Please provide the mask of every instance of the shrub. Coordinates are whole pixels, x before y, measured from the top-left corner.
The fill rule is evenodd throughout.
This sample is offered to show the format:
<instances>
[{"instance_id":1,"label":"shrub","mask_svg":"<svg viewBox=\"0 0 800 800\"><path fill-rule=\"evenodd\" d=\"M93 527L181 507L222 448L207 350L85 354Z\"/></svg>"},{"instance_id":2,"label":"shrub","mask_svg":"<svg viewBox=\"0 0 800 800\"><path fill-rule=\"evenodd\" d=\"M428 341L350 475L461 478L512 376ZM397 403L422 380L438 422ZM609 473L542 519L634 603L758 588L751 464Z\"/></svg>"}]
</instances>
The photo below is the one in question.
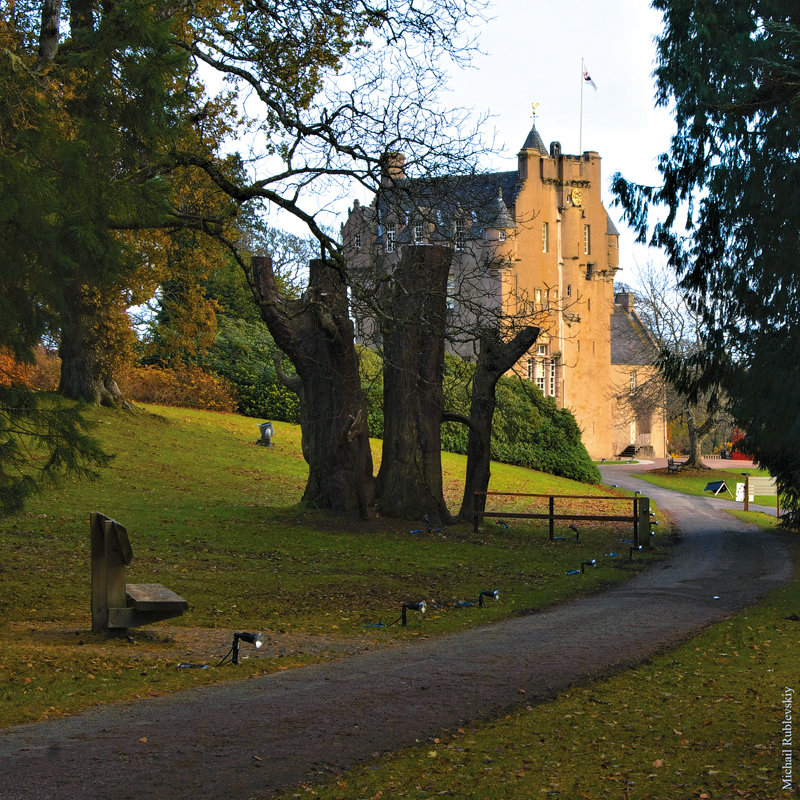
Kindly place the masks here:
<instances>
[{"instance_id":1,"label":"shrub","mask_svg":"<svg viewBox=\"0 0 800 800\"><path fill-rule=\"evenodd\" d=\"M153 366L140 366L131 368L120 377L119 383L123 394L134 401L205 410L229 412L235 411L237 406L234 388L225 380L209 373L196 366L183 366L172 368L164 368Z\"/></svg>"},{"instance_id":2,"label":"shrub","mask_svg":"<svg viewBox=\"0 0 800 800\"><path fill-rule=\"evenodd\" d=\"M210 370L223 378L235 387L238 411L243 415L299 423L299 398L278 380L273 358L281 353L264 325L230 318L220 314L215 341L203 359L203 364Z\"/></svg>"}]
</instances>

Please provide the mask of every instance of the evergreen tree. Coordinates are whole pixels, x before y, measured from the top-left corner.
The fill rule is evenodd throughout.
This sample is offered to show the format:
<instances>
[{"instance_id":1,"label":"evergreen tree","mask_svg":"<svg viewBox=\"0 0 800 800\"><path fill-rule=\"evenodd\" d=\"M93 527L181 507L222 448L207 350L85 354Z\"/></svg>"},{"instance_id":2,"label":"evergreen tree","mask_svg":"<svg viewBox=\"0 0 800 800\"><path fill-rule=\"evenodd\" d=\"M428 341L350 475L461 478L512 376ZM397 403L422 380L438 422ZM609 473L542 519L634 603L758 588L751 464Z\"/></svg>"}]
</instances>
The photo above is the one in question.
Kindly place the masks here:
<instances>
[{"instance_id":1,"label":"evergreen tree","mask_svg":"<svg viewBox=\"0 0 800 800\"><path fill-rule=\"evenodd\" d=\"M661 186L637 186L615 175L615 192L630 220L637 226L641 239L665 250L691 306L698 312L704 348L684 361L673 360L666 366L693 400L709 390L728 397L733 418L747 433L741 446L774 474L796 510L800 504L800 387L800 273L796 270L800 246L800 104L796 88L800 79L800 15L795 4L773 0L654 0L653 7L663 13L664 27L658 41L657 102L674 110L675 128L670 150L660 157ZM661 216L652 224L651 209Z\"/></svg>"}]
</instances>

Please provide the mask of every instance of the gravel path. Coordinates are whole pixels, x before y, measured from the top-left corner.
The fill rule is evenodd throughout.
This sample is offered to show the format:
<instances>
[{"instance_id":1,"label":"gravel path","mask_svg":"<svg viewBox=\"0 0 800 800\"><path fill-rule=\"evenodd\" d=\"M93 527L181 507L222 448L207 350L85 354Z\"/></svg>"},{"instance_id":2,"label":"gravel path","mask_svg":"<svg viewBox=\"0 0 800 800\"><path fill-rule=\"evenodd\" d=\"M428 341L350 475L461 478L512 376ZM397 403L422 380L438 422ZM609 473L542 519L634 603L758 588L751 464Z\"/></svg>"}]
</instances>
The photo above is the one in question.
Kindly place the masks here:
<instances>
[{"instance_id":1,"label":"gravel path","mask_svg":"<svg viewBox=\"0 0 800 800\"><path fill-rule=\"evenodd\" d=\"M683 535L673 557L618 588L543 612L453 635L245 681L237 681L133 703L99 707L77 716L0 730L0 796L5 800L68 798L142 798L172 800L202 797L264 797L276 790L321 777L473 721L495 717L518 704L545 700L574 682L584 682L634 664L689 637L698 630L729 615L791 579L792 564L780 536L765 535L721 512L713 500L679 495L638 482L625 467L605 467L607 481L640 489L670 513Z\"/></svg>"}]
</instances>

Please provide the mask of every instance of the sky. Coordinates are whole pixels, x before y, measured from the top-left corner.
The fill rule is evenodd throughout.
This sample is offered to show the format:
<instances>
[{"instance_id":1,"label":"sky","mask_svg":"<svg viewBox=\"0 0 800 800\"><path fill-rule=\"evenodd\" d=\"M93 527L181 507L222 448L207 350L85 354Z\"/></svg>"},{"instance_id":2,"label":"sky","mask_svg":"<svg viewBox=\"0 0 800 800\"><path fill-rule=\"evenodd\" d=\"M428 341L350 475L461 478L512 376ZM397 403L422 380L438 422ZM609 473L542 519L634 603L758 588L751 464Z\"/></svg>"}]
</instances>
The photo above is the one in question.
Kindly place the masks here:
<instances>
[{"instance_id":1,"label":"sky","mask_svg":"<svg viewBox=\"0 0 800 800\"><path fill-rule=\"evenodd\" d=\"M449 106L474 108L477 114L490 113L489 125L495 129L497 143L505 145L504 157L495 157L485 167L498 171L516 169L516 155L532 125L532 103L537 103L536 126L546 145L560 140L563 153L579 153L582 59L598 90L584 85L583 100L582 150L596 150L602 158L604 202L621 235L619 280L635 284L634 264L659 259L656 253L633 242L634 236L611 205L609 178L617 171L633 181L648 183L657 181L656 157L667 149L673 126L667 109L655 109L653 72L655 53L654 38L660 30L660 14L650 9L647 0L572 0L568 3L533 0L494 0L488 13L491 18L478 33L478 45L485 55L475 58L473 69L450 75L448 93L441 99ZM369 197L359 197L361 202L370 202Z\"/></svg>"}]
</instances>

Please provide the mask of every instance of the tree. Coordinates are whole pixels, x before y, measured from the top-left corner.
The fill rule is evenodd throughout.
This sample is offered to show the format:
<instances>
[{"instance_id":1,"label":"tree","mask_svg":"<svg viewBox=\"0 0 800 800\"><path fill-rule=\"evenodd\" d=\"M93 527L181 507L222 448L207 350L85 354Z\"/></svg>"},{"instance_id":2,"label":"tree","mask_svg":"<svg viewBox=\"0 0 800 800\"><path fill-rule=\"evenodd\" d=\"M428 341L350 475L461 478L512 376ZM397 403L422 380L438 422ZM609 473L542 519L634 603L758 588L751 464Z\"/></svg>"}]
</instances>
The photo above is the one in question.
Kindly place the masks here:
<instances>
[{"instance_id":1,"label":"tree","mask_svg":"<svg viewBox=\"0 0 800 800\"><path fill-rule=\"evenodd\" d=\"M660 186L638 186L616 176L614 190L627 215L639 231L640 239L664 249L691 307L699 314L704 350L667 366L694 401L705 392L724 392L734 420L746 431L743 447L774 474L796 513L800 499L800 432L796 411L800 397L800 385L794 374L800 342L800 275L795 268L800 246L800 206L792 201L800 176L800 107L796 100L800 23L796 10L770 0L736 0L721 5L710 0L655 0L652 6L663 13L664 27L657 43L657 103L673 108L675 131L669 151L659 158ZM650 226L647 212L664 208L663 218Z\"/></svg>"},{"instance_id":2,"label":"tree","mask_svg":"<svg viewBox=\"0 0 800 800\"><path fill-rule=\"evenodd\" d=\"M386 311L381 320L384 391L384 433L381 465L377 480L378 509L385 516L413 519L428 515L434 523L447 522L450 517L443 496L441 461L441 427L444 413L443 382L447 304L447 283L452 251L445 247L412 247L407 247L396 265L382 305Z\"/></svg>"},{"instance_id":3,"label":"tree","mask_svg":"<svg viewBox=\"0 0 800 800\"><path fill-rule=\"evenodd\" d=\"M303 454L309 466L309 476L302 500L313 506L345 511L357 510L365 517L374 497L372 460L352 322L349 316L346 285L338 271L322 260L313 260L309 266L308 287L302 299L287 299L280 292L269 257L253 257L253 280L261 313L277 344L293 363L298 376L290 385L300 398Z\"/></svg>"},{"instance_id":4,"label":"tree","mask_svg":"<svg viewBox=\"0 0 800 800\"><path fill-rule=\"evenodd\" d=\"M191 229L216 237L247 270L250 256L230 221L242 208L281 209L299 218L320 243L320 256L343 277L345 273L337 244L317 216L320 196L345 179L376 189L387 151L404 142L413 143L415 169L431 174L467 168L483 146L473 144L462 114L441 111L435 96L444 79L442 60L462 64L472 50L462 33L483 5L482 0L443 0L432 8L412 0L292 0L259 0L156 6L144 0L71 0L63 11L58 1L26 8L24 32L12 19L10 27L31 79L31 95L43 94L42 124L37 126L36 168L19 185L31 178L53 190L55 231L44 230L56 246L27 248L26 255L43 270L59 276L46 300L52 301L64 355L76 365L61 390L94 401L115 402L113 376L104 366L94 322L83 301L86 288L106 308L143 280L133 275L148 264L143 255L152 232ZM263 147L234 161L220 156L222 142L250 129ZM181 187L197 183L201 175L219 197L218 209L196 208ZM308 436L322 435L325 421L307 418ZM312 446L330 447L330 462L336 461L338 444L324 437ZM223 81L201 81L210 68ZM237 103L237 92L248 95L247 105ZM28 242L45 242L45 236L30 236ZM95 341L95 351L80 344Z\"/></svg>"},{"instance_id":5,"label":"tree","mask_svg":"<svg viewBox=\"0 0 800 800\"><path fill-rule=\"evenodd\" d=\"M701 445L707 436L721 427L728 428L727 419L719 405L707 392L694 400L670 380L672 372L666 366L678 360L685 361L702 352L704 345L700 331L700 320L681 294L674 272L665 265L659 266L651 262L639 269L637 274L636 311L650 336L654 345L652 365L658 370L649 378L640 382L631 392L631 402L640 409L656 409L662 407L666 398L668 418L675 424L682 422L686 425L688 458L685 466L697 469L706 469L702 461Z\"/></svg>"}]
</instances>

